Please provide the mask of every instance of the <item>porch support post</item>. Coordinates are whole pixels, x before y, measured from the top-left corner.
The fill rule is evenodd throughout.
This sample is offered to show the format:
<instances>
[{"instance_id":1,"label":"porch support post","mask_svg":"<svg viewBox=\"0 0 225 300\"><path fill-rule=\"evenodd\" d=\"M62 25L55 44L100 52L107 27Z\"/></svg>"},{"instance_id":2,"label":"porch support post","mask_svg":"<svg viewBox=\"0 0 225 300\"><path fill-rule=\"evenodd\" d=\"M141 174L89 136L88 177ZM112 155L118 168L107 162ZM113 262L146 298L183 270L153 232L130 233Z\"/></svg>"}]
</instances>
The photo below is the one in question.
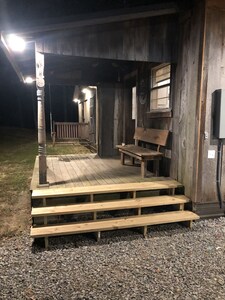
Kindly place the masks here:
<instances>
[{"instance_id":1,"label":"porch support post","mask_svg":"<svg viewBox=\"0 0 225 300\"><path fill-rule=\"evenodd\" d=\"M46 152L46 139L45 118L44 96L44 89L45 85L44 76L44 54L38 52L35 48L36 73L36 77L37 97L37 105L38 119L37 117L38 125L38 145L39 167L39 183L40 185L47 184L47 173Z\"/></svg>"}]
</instances>

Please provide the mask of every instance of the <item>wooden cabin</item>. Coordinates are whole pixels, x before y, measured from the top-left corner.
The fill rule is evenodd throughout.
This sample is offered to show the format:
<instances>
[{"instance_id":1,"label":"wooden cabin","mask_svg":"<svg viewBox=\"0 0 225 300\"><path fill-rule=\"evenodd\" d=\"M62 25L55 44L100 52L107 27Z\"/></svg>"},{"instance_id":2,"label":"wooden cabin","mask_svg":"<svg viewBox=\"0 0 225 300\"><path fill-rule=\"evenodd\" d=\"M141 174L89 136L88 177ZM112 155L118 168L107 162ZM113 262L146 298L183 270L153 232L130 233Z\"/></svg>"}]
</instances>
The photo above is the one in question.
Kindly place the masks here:
<instances>
[{"instance_id":1,"label":"wooden cabin","mask_svg":"<svg viewBox=\"0 0 225 300\"><path fill-rule=\"evenodd\" d=\"M37 96L40 120L39 127L39 184L46 184L49 176L46 163L44 121L44 83L87 86L96 86L94 126L96 130L94 140L97 145L98 157L112 159L119 154L116 145L134 143L135 128L169 130L169 138L162 151L164 155L160 162L159 175L177 182L184 187L184 194L192 201L192 210L201 216L217 216L225 214L218 204L218 192L216 179L218 150L218 140L213 133L213 95L215 91L225 87L225 2L221 0L162 1L146 6L86 14L65 20L58 20L44 24L2 31L2 43L8 58L22 81L29 70L37 80ZM19 54L12 54L7 45L7 37L10 32L20 35L25 39L35 41L35 47L29 48L26 56L22 60ZM221 179L221 194L224 202L225 196L225 168L222 168ZM34 71L34 53L36 53L36 75ZM50 189L46 188L43 198L47 197ZM33 196L38 198L38 189ZM126 190L136 194L136 190ZM92 201L93 191L89 192ZM122 166L118 163L117 167L121 170ZM146 184L147 179L143 179L142 183ZM151 170L151 161L147 167ZM136 180L140 174L135 173ZM118 191L115 185L113 191ZM173 189L178 186L171 185Z\"/></svg>"}]
</instances>

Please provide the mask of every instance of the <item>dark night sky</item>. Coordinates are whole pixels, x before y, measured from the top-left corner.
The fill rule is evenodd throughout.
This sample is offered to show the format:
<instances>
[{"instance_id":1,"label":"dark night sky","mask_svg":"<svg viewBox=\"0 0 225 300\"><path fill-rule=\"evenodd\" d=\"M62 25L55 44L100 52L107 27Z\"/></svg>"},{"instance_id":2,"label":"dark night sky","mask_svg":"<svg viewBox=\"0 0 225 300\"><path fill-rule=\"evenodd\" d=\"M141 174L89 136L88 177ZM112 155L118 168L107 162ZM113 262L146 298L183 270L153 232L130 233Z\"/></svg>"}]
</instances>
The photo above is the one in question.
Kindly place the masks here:
<instances>
[{"instance_id":1,"label":"dark night sky","mask_svg":"<svg viewBox=\"0 0 225 300\"><path fill-rule=\"evenodd\" d=\"M36 89L35 84L27 85L21 82L12 68L1 48L0 49L0 126L11 126L27 128L36 128ZM74 86L50 86L51 96L51 105L53 117L55 121L77 121L76 114L75 104L72 100ZM47 128L49 131L49 116L50 110L49 91L49 87L46 86L45 94L46 106L46 120Z\"/></svg>"},{"instance_id":2,"label":"dark night sky","mask_svg":"<svg viewBox=\"0 0 225 300\"><path fill-rule=\"evenodd\" d=\"M99 11L114 9L126 8L144 5L159 3L159 0L82 0L37 0L0 0L2 11L4 11L4 15L2 16L5 20L7 19L12 22L16 19L17 21L25 18L27 21L36 20L34 19L56 18L64 16L70 16L78 14L91 13ZM163 2L171 2L171 0L163 0Z\"/></svg>"}]
</instances>

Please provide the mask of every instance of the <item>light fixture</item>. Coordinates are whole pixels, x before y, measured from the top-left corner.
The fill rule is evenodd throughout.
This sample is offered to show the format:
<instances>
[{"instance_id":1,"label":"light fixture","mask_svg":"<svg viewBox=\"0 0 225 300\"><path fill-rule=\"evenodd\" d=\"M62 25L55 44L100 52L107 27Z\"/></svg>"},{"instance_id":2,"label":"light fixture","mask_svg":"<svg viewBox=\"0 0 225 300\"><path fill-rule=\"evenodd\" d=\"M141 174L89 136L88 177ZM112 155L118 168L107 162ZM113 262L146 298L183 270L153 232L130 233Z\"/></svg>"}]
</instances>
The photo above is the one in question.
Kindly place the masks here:
<instances>
[{"instance_id":1,"label":"light fixture","mask_svg":"<svg viewBox=\"0 0 225 300\"><path fill-rule=\"evenodd\" d=\"M35 80L31 77L29 76L25 78L24 82L27 84L32 84Z\"/></svg>"},{"instance_id":2,"label":"light fixture","mask_svg":"<svg viewBox=\"0 0 225 300\"><path fill-rule=\"evenodd\" d=\"M82 91L85 95L85 99L90 99L92 96L92 94L90 90L91 89L85 88L83 89L82 90Z\"/></svg>"},{"instance_id":3,"label":"light fixture","mask_svg":"<svg viewBox=\"0 0 225 300\"><path fill-rule=\"evenodd\" d=\"M73 102L78 103L80 100L78 98L74 98L73 101Z\"/></svg>"},{"instance_id":4,"label":"light fixture","mask_svg":"<svg viewBox=\"0 0 225 300\"><path fill-rule=\"evenodd\" d=\"M25 49L26 44L24 39L20 37L13 34L11 34L7 36L7 43L11 50L17 52L23 52Z\"/></svg>"},{"instance_id":5,"label":"light fixture","mask_svg":"<svg viewBox=\"0 0 225 300\"><path fill-rule=\"evenodd\" d=\"M89 89L85 88L81 90L83 91L82 92L86 94L87 93L89 92Z\"/></svg>"}]
</instances>

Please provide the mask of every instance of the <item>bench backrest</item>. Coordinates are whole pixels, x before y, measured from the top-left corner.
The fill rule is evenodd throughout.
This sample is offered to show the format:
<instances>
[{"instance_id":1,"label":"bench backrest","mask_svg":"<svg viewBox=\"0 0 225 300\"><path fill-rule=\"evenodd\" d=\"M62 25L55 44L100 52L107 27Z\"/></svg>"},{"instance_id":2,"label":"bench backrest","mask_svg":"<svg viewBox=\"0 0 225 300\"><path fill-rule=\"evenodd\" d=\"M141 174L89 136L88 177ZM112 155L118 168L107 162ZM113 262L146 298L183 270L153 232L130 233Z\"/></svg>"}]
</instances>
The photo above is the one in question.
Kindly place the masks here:
<instances>
[{"instance_id":1,"label":"bench backrest","mask_svg":"<svg viewBox=\"0 0 225 300\"><path fill-rule=\"evenodd\" d=\"M169 130L153 129L149 128L145 128L137 127L135 130L134 139L137 140L146 142L160 146L164 146L166 145L169 133Z\"/></svg>"}]
</instances>

